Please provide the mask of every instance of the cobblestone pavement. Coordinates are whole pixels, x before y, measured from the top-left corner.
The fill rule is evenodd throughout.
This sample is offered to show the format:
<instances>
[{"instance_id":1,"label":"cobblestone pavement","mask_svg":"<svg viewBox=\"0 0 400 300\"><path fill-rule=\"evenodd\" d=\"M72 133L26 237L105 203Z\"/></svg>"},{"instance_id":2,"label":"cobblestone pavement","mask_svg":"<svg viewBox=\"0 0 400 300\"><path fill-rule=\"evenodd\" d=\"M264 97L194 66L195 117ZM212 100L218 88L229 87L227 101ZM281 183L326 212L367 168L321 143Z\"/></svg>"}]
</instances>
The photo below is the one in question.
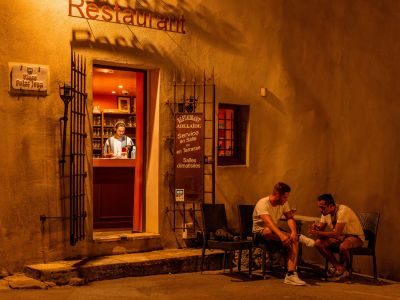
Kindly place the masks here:
<instances>
[{"instance_id":1,"label":"cobblestone pavement","mask_svg":"<svg viewBox=\"0 0 400 300\"><path fill-rule=\"evenodd\" d=\"M71 286L53 287L46 290L0 290L0 300L22 300L38 299L42 300L53 299L69 299L73 300L86 299L200 299L300 299L349 299L353 300L400 299L400 283L384 282L374 282L369 279L358 277L352 282L326 282L312 274L304 273L299 275L308 282L306 287L284 285L282 276L270 276L264 280L256 273L250 281L245 274L224 274L220 271L208 271L202 274L198 273L171 274L140 277L134 277L94 282L84 286Z\"/></svg>"}]
</instances>

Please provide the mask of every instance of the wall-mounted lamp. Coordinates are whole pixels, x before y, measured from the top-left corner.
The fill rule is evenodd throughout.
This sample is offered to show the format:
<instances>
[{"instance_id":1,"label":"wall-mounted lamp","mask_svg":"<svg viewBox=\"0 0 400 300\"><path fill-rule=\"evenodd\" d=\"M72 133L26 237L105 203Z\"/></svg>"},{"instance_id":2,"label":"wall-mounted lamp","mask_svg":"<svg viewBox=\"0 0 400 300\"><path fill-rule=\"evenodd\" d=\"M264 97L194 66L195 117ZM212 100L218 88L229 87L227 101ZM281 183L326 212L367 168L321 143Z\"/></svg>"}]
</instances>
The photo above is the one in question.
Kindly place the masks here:
<instances>
[{"instance_id":1,"label":"wall-mounted lamp","mask_svg":"<svg viewBox=\"0 0 400 300\"><path fill-rule=\"evenodd\" d=\"M266 97L267 96L267 92L268 92L267 88L262 87L260 90L260 96L262 97Z\"/></svg>"},{"instance_id":2,"label":"wall-mounted lamp","mask_svg":"<svg viewBox=\"0 0 400 300\"><path fill-rule=\"evenodd\" d=\"M59 94L64 103L68 103L71 101L72 97L72 89L70 85L66 83L59 85Z\"/></svg>"},{"instance_id":3,"label":"wall-mounted lamp","mask_svg":"<svg viewBox=\"0 0 400 300\"><path fill-rule=\"evenodd\" d=\"M64 173L64 165L66 161L65 158L66 136L66 129L68 117L68 108L69 104L72 99L72 88L70 84L64 83L59 85L59 93L60 97L64 103L64 116L60 118L60 125L62 128L63 135L62 136L62 152L60 161L61 165L61 174L63 177Z\"/></svg>"}]
</instances>

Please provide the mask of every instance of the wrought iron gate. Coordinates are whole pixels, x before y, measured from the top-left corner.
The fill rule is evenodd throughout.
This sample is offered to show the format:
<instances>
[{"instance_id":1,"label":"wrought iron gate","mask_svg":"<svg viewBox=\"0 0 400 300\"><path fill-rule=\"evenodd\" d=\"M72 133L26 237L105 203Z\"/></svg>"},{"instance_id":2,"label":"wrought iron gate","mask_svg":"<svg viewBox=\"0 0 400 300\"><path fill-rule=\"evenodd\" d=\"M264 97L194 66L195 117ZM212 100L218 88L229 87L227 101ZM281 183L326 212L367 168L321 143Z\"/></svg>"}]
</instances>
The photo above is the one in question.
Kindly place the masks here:
<instances>
[{"instance_id":1,"label":"wrought iron gate","mask_svg":"<svg viewBox=\"0 0 400 300\"><path fill-rule=\"evenodd\" d=\"M204 169L203 192L200 201L187 201L179 202L175 200L174 180L175 174L171 172L170 181L170 189L173 200L173 209L167 209L167 212L172 211L173 215L173 219L172 230L188 230L186 224L193 224L191 230L195 234L197 229L201 227L198 221L197 213L200 213L200 203L215 203L215 168L216 164L215 133L215 107L216 103L215 94L214 70L207 79L205 72L199 82L194 75L190 80L186 80L186 74L183 74L183 79L178 81L176 73L173 76L172 84L173 92L172 99L167 102L173 117L179 113L193 113L197 112L203 114L203 140L203 159ZM175 157L173 144L178 142L171 136L169 145L171 154ZM181 221L182 225L176 224Z\"/></svg>"},{"instance_id":2,"label":"wrought iron gate","mask_svg":"<svg viewBox=\"0 0 400 300\"><path fill-rule=\"evenodd\" d=\"M70 228L70 244L74 245L79 241L85 239L85 220L86 216L85 205L85 181L87 174L85 170L85 145L87 136L85 128L86 124L86 107L87 103L86 82L86 60L82 56L71 51L71 80L72 96L70 114L70 192L70 210L69 214Z\"/></svg>"}]
</instances>

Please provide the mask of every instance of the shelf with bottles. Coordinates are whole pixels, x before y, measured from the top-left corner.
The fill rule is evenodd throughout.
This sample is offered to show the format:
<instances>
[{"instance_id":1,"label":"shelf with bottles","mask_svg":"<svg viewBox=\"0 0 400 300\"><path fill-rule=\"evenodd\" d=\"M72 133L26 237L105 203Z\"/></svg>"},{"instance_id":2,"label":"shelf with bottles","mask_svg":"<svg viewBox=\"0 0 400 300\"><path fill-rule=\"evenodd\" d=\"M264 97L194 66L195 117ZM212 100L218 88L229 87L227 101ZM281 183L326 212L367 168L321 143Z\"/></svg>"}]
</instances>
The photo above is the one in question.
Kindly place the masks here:
<instances>
[{"instance_id":1,"label":"shelf with bottles","mask_svg":"<svg viewBox=\"0 0 400 300\"><path fill-rule=\"evenodd\" d=\"M132 114L124 113L121 114L117 113L104 113L103 116L103 127L114 127L116 123L121 122L123 122L126 126L126 128L135 128L136 126L136 114Z\"/></svg>"},{"instance_id":2,"label":"shelf with bottles","mask_svg":"<svg viewBox=\"0 0 400 300\"><path fill-rule=\"evenodd\" d=\"M105 126L107 125L103 126L103 128L111 128L111 129L115 127L110 125ZM135 126L125 126L126 129L135 128L136 128L136 124Z\"/></svg>"},{"instance_id":3,"label":"shelf with bottles","mask_svg":"<svg viewBox=\"0 0 400 300\"><path fill-rule=\"evenodd\" d=\"M101 150L103 146L103 143L101 138L99 139L98 137L96 140L95 138L92 142L94 152L96 150Z\"/></svg>"},{"instance_id":4,"label":"shelf with bottles","mask_svg":"<svg viewBox=\"0 0 400 300\"><path fill-rule=\"evenodd\" d=\"M135 128L136 126L136 114L134 113L118 113L104 112L100 114L96 113L93 113L93 127L114 127L117 122L121 122L125 123L126 127L129 128Z\"/></svg>"},{"instance_id":5,"label":"shelf with bottles","mask_svg":"<svg viewBox=\"0 0 400 300\"><path fill-rule=\"evenodd\" d=\"M96 126L97 127L94 127L92 131L93 133L93 139L100 138L101 140L102 136L102 129L100 125L100 127Z\"/></svg>"}]
</instances>

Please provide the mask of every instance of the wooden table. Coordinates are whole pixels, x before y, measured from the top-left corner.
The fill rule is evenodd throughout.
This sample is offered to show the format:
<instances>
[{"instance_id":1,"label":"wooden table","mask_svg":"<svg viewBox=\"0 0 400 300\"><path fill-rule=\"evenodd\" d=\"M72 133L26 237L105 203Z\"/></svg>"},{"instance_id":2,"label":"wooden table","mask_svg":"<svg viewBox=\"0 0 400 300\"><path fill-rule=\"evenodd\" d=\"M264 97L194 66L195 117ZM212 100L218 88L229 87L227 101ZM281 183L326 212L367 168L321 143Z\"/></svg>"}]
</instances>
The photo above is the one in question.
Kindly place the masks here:
<instances>
[{"instance_id":1,"label":"wooden table","mask_svg":"<svg viewBox=\"0 0 400 300\"><path fill-rule=\"evenodd\" d=\"M302 226L305 224L309 224L320 221L320 217L309 216L305 215L294 214L294 218L296 223L297 229L297 233L300 234L301 232ZM286 221L286 218L282 216L281 221Z\"/></svg>"}]
</instances>

